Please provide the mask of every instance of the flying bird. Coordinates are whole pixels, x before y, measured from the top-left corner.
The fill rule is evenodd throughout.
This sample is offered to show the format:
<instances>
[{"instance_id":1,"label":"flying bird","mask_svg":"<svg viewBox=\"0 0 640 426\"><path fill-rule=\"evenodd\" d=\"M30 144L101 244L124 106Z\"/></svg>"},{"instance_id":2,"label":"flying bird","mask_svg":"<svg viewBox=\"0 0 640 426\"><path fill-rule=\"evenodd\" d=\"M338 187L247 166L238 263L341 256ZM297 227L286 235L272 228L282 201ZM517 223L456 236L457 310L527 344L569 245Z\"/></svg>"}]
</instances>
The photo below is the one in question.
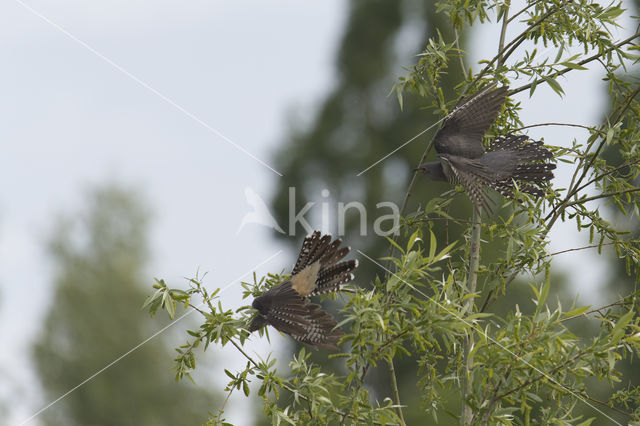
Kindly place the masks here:
<instances>
[{"instance_id":1,"label":"flying bird","mask_svg":"<svg viewBox=\"0 0 640 426\"><path fill-rule=\"evenodd\" d=\"M444 120L442 126L435 136L434 145L439 161L424 163L417 168L435 180L443 180L455 185L460 184L476 207L492 212L485 188L490 187L507 197L514 198L514 180L517 184L520 191L538 197L544 197L544 192L534 184L545 183L553 178L552 170L556 168L555 164L544 162L552 157L552 153L544 147L542 141L533 141L526 136L509 134L497 137L485 152L482 142L483 136L495 120L506 99L508 86L496 87L495 83L486 87L475 95L462 99Z\"/></svg>"},{"instance_id":2,"label":"flying bird","mask_svg":"<svg viewBox=\"0 0 640 426\"><path fill-rule=\"evenodd\" d=\"M267 325L271 325L278 330L289 335L301 343L313 349L328 349L337 350L337 344L343 333L337 326L336 320L318 305L310 303L309 296L339 291L342 285L354 279L352 272L358 265L357 260L340 261L350 252L350 247L340 247L342 242L339 238L333 241L331 235L322 235L318 230L304 239L300 254L288 280L268 290L253 300L252 307L257 310L257 314L249 325L249 331L253 332Z\"/></svg>"}]
</instances>

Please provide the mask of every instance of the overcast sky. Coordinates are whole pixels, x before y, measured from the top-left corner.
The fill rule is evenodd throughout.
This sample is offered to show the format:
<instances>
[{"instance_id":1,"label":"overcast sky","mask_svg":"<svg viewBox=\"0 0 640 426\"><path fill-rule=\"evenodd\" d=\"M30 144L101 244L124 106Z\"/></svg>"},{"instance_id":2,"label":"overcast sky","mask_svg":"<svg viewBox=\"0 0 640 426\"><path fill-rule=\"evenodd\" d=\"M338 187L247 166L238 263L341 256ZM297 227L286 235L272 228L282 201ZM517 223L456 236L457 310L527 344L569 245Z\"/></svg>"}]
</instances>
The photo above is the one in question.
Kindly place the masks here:
<instances>
[{"instance_id":1,"label":"overcast sky","mask_svg":"<svg viewBox=\"0 0 640 426\"><path fill-rule=\"evenodd\" d=\"M0 398L19 395L10 423L20 422L45 405L28 362L30 343L48 306L53 281L43 244L57 213L78 211L89 188L109 180L141 189L154 213L152 233L153 260L148 273L177 284L197 270L209 271L208 285L224 287L233 282L224 297L232 307L240 306L238 277L257 268L259 275L291 266L293 258L271 239L269 229L251 223L237 233L241 218L251 209L245 201L245 187L267 200L278 176L261 162L271 165L274 148L286 131L286 119L289 111L309 115L334 82L333 61L346 16L346 2L334 0L321 2L212 0L135 2L128 1L92 2L64 0L57 2L10 0L0 3L0 142L4 148L0 157L0 301L0 375L10 379L0 384ZM527 104L520 118L527 124L548 121L591 123L598 119L604 90L599 72L575 73L566 84L565 100L542 87L532 102L524 92L516 96ZM578 130L540 129L529 131L530 135L555 145L570 145L572 137L585 137ZM495 28L485 25L473 40L474 60L494 53ZM573 229L565 228L553 234L552 248L560 250L577 245ZM596 288L602 269L594 269L578 278L582 289ZM583 264L586 255L563 257L564 269ZM232 405L228 419L237 422L241 411ZM252 348L264 354L269 350L254 340ZM561 166L556 181L568 176ZM585 87L594 92L585 103ZM284 340L274 333L270 335L278 344ZM404 141L390 141L391 149Z\"/></svg>"},{"instance_id":2,"label":"overcast sky","mask_svg":"<svg viewBox=\"0 0 640 426\"><path fill-rule=\"evenodd\" d=\"M0 332L3 350L0 354L0 375L11 379L12 391L3 380L1 395L20 393L19 409L11 418L13 423L23 420L45 404L28 369L29 340L38 329L52 291L52 281L43 244L57 213L79 210L88 189L107 180L140 188L154 212L150 276L162 277L179 286L198 269L209 272L209 286L225 286L272 257L256 271L261 274L291 266L290 252L273 257L282 248L271 239L267 228L249 224L236 236L241 217L250 210L245 200L245 187L250 187L267 199L277 175L250 156L270 164L274 147L285 130L286 112L294 108L310 111L332 84L333 59L346 11L343 2L326 1L309 4L293 1L223 1L85 2L81 1L29 2L49 23L14 0L0 3L0 98L2 154L0 160ZM238 282L224 294L228 303L239 305ZM244 153L210 129L220 133L252 154ZM74 40L51 23L61 26L78 40ZM102 58L77 41L93 48Z\"/></svg>"}]
</instances>

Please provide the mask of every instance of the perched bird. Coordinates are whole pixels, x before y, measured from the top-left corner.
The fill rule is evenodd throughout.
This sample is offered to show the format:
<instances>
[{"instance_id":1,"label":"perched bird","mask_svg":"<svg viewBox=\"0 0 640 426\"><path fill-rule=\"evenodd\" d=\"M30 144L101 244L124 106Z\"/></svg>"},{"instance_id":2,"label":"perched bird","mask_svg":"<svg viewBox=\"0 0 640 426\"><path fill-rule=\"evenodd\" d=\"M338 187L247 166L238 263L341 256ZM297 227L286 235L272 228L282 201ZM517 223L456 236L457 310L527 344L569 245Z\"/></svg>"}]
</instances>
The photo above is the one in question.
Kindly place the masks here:
<instances>
[{"instance_id":1,"label":"perched bird","mask_svg":"<svg viewBox=\"0 0 640 426\"><path fill-rule=\"evenodd\" d=\"M338 291L342 285L354 279L352 272L358 265L357 260L340 261L350 252L350 247L340 248L341 240L337 239L333 241L330 235L322 235L318 230L304 239L300 254L288 280L268 290L253 300L252 305L258 312L248 327L251 333L268 324L313 349L337 349L337 343L343 334L340 329L335 329L338 322L318 305L310 303L309 296Z\"/></svg>"},{"instance_id":2,"label":"perched bird","mask_svg":"<svg viewBox=\"0 0 640 426\"><path fill-rule=\"evenodd\" d=\"M515 180L520 191L538 197L544 196L544 192L534 184L546 182L553 178L552 170L556 168L555 164L543 162L552 157L552 153L544 147L542 141L532 141L526 136L518 136L511 134L497 137L485 152L482 142L483 136L495 120L506 98L508 86L497 87L494 83L471 97L462 99L444 120L441 128L435 136L434 144L439 161L422 164L418 169L433 179L447 181L452 184L460 184L476 207L491 211L485 188L489 187L512 199Z\"/></svg>"}]
</instances>

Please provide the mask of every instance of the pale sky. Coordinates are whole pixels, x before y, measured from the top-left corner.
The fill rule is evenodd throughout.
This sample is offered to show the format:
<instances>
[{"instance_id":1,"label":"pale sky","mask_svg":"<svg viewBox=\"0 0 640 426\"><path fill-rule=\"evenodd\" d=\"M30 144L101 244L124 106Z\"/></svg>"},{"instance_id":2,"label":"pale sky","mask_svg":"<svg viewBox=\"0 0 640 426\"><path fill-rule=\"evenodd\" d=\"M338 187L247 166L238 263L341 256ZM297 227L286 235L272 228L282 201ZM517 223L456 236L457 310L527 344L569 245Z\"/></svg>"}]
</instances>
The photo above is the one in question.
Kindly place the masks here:
<instances>
[{"instance_id":1,"label":"pale sky","mask_svg":"<svg viewBox=\"0 0 640 426\"><path fill-rule=\"evenodd\" d=\"M250 223L236 236L241 217L250 210L245 200L245 187L250 187L267 200L278 176L192 118L196 117L266 163L270 163L275 146L286 130L286 113L294 108L309 114L332 85L333 62L346 11L344 3L332 0L309 4L292 1L217 1L91 2L73 1L51 2L31 1L26 4L123 69L119 70L17 2L12 0L0 3L0 111L3 117L0 134L4 149L0 161L0 273L0 378L0 396L16 395L10 423L19 423L46 404L28 365L31 341L47 309L53 283L43 243L58 213L80 210L87 189L109 180L141 189L154 213L152 240L153 261L148 269L150 277L162 277L176 286L184 285L183 276L193 276L198 268L209 273L207 282L211 287L227 285L283 249L271 239L269 229ZM256 270L259 275L291 266L290 253L284 252ZM240 285L236 282L225 292L224 300L234 307L240 306ZM121 71L125 71L187 111L191 117ZM204 357L220 355L214 346ZM230 418L240 413L231 406Z\"/></svg>"},{"instance_id":2,"label":"pale sky","mask_svg":"<svg viewBox=\"0 0 640 426\"><path fill-rule=\"evenodd\" d=\"M19 423L46 405L29 364L30 343L48 307L53 279L43 244L58 213L78 211L89 188L109 180L141 189L154 213L151 245L154 256L148 273L179 286L198 269L209 272L207 284L227 288L224 299L233 308L240 306L240 289L237 278L267 260L257 271L258 275L290 267L294 258L271 238L269 229L250 223L237 235L242 216L251 210L244 199L247 186L267 201L278 176L252 157L271 165L275 146L285 133L288 112L309 116L334 83L334 57L343 29L348 3L335 0L309 3L284 0L267 2L214 0L134 2L120 0L100 3L64 0L60 2L9 0L0 4L0 134L4 149L0 158L0 342L0 378L0 400L13 395L10 424ZM526 123L553 121L592 123L599 117L604 91L598 72L571 73L564 100L543 87L531 102L525 92L516 96L527 104L520 118ZM585 253L564 256L559 266L566 268L582 265L576 281L582 294L597 287L603 269L584 270ZM579 131L541 128L530 130L529 135L555 145L569 145L572 137L585 137ZM485 25L474 38L475 60L493 53L495 28ZM565 227L551 235L554 251L578 245L573 228ZM212 347L205 355L225 357L234 369L245 362ZM227 419L239 423L245 413L232 399ZM256 337L249 348L265 356L269 349ZM595 88L589 102L584 102L584 87ZM277 348L286 340L271 332ZM248 151L250 156L225 140L219 134ZM560 165L557 181L568 175ZM404 141L391 141L391 149ZM398 107L393 96L386 101ZM40 17L23 5L37 9ZM75 40L54 25L68 31Z\"/></svg>"}]
</instances>

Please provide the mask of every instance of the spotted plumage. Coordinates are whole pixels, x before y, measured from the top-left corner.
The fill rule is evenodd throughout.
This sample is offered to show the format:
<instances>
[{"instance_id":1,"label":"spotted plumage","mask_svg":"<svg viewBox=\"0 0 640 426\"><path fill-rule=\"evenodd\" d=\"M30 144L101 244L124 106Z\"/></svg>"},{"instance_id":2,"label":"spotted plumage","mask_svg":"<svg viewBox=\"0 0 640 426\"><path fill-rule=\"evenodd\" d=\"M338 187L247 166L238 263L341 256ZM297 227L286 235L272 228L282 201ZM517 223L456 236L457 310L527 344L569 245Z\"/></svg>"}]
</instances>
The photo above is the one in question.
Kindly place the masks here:
<instances>
[{"instance_id":1,"label":"spotted plumage","mask_svg":"<svg viewBox=\"0 0 640 426\"><path fill-rule=\"evenodd\" d=\"M309 296L338 291L342 285L354 279L352 272L357 266L357 260L341 261L350 251L349 247L340 248L341 240L337 239L332 242L331 236L316 231L305 239L290 278L283 283L270 289L253 300L252 307L258 311L248 328L254 332L268 324L282 332L288 334L296 340L314 349L337 349L337 344L343 333L337 326L335 319L318 305L310 303Z\"/></svg>"},{"instance_id":2,"label":"spotted plumage","mask_svg":"<svg viewBox=\"0 0 640 426\"><path fill-rule=\"evenodd\" d=\"M544 196L543 190L535 185L551 180L556 165L545 161L552 158L552 153L544 147L542 142L530 140L527 136L509 134L497 137L485 152L482 143L483 135L495 120L506 98L508 86L498 87L494 83L472 96L461 100L448 116L444 119L442 127L435 136L435 146L439 161L422 164L419 169L434 179L462 185L470 199L477 208L491 212L490 200L486 193L486 187L492 188L504 196L514 198L515 183L520 191L538 197Z\"/></svg>"}]
</instances>

